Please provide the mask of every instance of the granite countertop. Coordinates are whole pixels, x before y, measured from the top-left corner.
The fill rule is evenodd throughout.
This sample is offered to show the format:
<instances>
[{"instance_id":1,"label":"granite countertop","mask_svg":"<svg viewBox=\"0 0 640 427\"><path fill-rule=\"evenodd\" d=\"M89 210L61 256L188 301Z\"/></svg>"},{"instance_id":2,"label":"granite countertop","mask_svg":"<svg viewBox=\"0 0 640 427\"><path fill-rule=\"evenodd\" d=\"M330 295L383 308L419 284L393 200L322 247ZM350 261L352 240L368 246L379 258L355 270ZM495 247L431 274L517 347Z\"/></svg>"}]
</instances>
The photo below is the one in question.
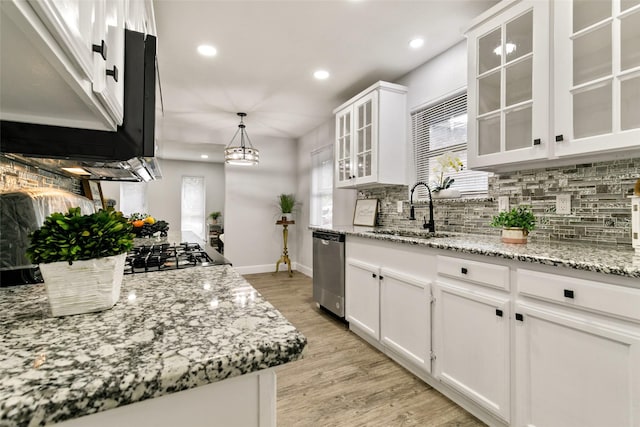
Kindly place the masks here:
<instances>
[{"instance_id":1,"label":"granite countertop","mask_svg":"<svg viewBox=\"0 0 640 427\"><path fill-rule=\"evenodd\" d=\"M331 228L309 227L314 230L323 231L331 231L349 235L387 241L417 245L463 253L482 255L555 266L561 266L581 270L634 278L640 278L640 259L631 247L621 246L604 246L588 244L565 242L540 242L531 237L528 243L523 245L502 243L499 236L450 233L437 233L431 236L421 230L376 229L369 227L351 227L347 226ZM392 233L400 233L408 235L396 235ZM420 236L430 236L425 238Z\"/></svg>"},{"instance_id":2,"label":"granite countertop","mask_svg":"<svg viewBox=\"0 0 640 427\"><path fill-rule=\"evenodd\" d=\"M44 285L24 285L0 290L0 323L2 330L0 349L0 426L37 426L62 421L226 379L300 359L307 339L230 266L211 266L124 276L120 301L111 309L104 312L54 318L49 316ZM34 361L41 353L47 357L39 368L34 368Z\"/></svg>"}]
</instances>

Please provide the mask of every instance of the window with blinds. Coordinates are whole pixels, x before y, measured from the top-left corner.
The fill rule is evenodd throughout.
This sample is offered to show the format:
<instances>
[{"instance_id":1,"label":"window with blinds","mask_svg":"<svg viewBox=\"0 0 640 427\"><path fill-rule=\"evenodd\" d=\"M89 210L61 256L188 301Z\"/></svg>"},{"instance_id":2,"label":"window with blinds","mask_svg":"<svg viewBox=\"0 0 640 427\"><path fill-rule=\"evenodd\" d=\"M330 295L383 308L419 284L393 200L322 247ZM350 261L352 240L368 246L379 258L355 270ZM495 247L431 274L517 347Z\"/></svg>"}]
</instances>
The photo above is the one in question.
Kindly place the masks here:
<instances>
[{"instance_id":1,"label":"window with blinds","mask_svg":"<svg viewBox=\"0 0 640 427\"><path fill-rule=\"evenodd\" d=\"M463 162L463 169L457 172L451 171L445 172L444 177L449 176L455 180L450 188L459 190L462 195L472 196L487 194L488 186L488 173L468 170L467 165L467 98L466 91L452 97L427 106L411 113L413 148L414 146L414 157L417 180L427 182L433 188L433 184L440 178L434 174L434 168L437 163L437 157L449 151L453 152ZM419 198L428 198L427 190L422 186L415 189Z\"/></svg>"}]
</instances>

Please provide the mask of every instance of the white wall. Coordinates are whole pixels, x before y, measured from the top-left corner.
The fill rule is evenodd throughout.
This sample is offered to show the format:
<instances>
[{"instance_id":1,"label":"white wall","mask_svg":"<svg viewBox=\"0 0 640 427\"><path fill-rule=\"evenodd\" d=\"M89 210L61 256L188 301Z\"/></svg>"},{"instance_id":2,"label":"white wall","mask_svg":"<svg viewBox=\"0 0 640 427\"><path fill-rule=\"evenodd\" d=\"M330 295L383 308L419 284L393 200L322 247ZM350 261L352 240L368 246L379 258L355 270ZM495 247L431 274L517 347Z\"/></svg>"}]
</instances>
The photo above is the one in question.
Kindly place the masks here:
<instances>
[{"instance_id":1,"label":"white wall","mask_svg":"<svg viewBox=\"0 0 640 427\"><path fill-rule=\"evenodd\" d=\"M260 151L260 163L255 166L225 166L225 255L233 264L241 274L274 271L276 262L282 253L282 227L274 224L281 216L276 197L282 193L293 193L297 195L296 152L296 142L291 139L262 137L252 142ZM296 236L300 228L306 226L295 216L296 224L289 227L289 256L295 264L297 252ZM287 268L281 263L280 271ZM308 202L302 198L303 204Z\"/></svg>"},{"instance_id":2,"label":"white wall","mask_svg":"<svg viewBox=\"0 0 640 427\"><path fill-rule=\"evenodd\" d=\"M171 231L179 231L181 227L181 194L182 176L203 176L205 180L205 195L206 199L205 208L206 215L214 211L223 211L223 222L225 217L225 201L224 196L225 182L224 165L220 163L211 163L158 159L163 177L161 180L153 181L146 183L137 183L137 185L147 185L148 214L168 222ZM116 210L120 205L120 184L116 182L102 182L103 194L105 198L112 198L116 200Z\"/></svg>"}]
</instances>

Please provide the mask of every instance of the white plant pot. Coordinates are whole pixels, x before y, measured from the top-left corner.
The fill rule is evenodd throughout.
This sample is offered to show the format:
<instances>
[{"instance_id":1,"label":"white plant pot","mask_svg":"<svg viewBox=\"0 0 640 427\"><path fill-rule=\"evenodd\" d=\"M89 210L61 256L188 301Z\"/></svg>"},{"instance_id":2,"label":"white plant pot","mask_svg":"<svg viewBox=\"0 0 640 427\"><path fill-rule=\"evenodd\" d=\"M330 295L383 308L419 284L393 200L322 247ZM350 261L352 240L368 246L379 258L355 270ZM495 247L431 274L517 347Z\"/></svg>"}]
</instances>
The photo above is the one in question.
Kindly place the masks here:
<instances>
[{"instance_id":1,"label":"white plant pot","mask_svg":"<svg viewBox=\"0 0 640 427\"><path fill-rule=\"evenodd\" d=\"M502 235L501 239L503 243L520 244L527 244L527 235L522 228L502 228Z\"/></svg>"},{"instance_id":2,"label":"white plant pot","mask_svg":"<svg viewBox=\"0 0 640 427\"><path fill-rule=\"evenodd\" d=\"M119 298L124 268L126 253L118 255L81 261L74 261L72 265L67 262L58 262L39 265L44 280L52 316L61 316L101 311L109 309L114 306Z\"/></svg>"},{"instance_id":3,"label":"white plant pot","mask_svg":"<svg viewBox=\"0 0 640 427\"><path fill-rule=\"evenodd\" d=\"M461 195L459 190L455 189L445 189L437 192L433 193L433 198L459 198Z\"/></svg>"},{"instance_id":4,"label":"white plant pot","mask_svg":"<svg viewBox=\"0 0 640 427\"><path fill-rule=\"evenodd\" d=\"M291 213L282 213L282 219L289 222L293 220L293 214Z\"/></svg>"}]
</instances>

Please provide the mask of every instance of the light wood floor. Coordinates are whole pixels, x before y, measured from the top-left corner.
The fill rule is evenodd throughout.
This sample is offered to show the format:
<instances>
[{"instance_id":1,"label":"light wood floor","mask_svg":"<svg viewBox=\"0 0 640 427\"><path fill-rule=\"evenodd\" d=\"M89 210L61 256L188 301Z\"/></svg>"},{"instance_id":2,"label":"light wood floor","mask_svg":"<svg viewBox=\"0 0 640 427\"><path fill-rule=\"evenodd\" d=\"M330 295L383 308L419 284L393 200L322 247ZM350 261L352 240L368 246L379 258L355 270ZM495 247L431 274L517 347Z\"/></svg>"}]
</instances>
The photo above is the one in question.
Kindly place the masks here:
<instances>
[{"instance_id":1,"label":"light wood floor","mask_svg":"<svg viewBox=\"0 0 640 427\"><path fill-rule=\"evenodd\" d=\"M285 365L277 370L278 390L278 427L377 426L448 426L466 427L485 426L480 421L349 331L346 326L324 312L317 309L312 299L312 280L296 271L291 279L286 272L244 275L247 280L307 337L308 343L302 360Z\"/></svg>"}]
</instances>

